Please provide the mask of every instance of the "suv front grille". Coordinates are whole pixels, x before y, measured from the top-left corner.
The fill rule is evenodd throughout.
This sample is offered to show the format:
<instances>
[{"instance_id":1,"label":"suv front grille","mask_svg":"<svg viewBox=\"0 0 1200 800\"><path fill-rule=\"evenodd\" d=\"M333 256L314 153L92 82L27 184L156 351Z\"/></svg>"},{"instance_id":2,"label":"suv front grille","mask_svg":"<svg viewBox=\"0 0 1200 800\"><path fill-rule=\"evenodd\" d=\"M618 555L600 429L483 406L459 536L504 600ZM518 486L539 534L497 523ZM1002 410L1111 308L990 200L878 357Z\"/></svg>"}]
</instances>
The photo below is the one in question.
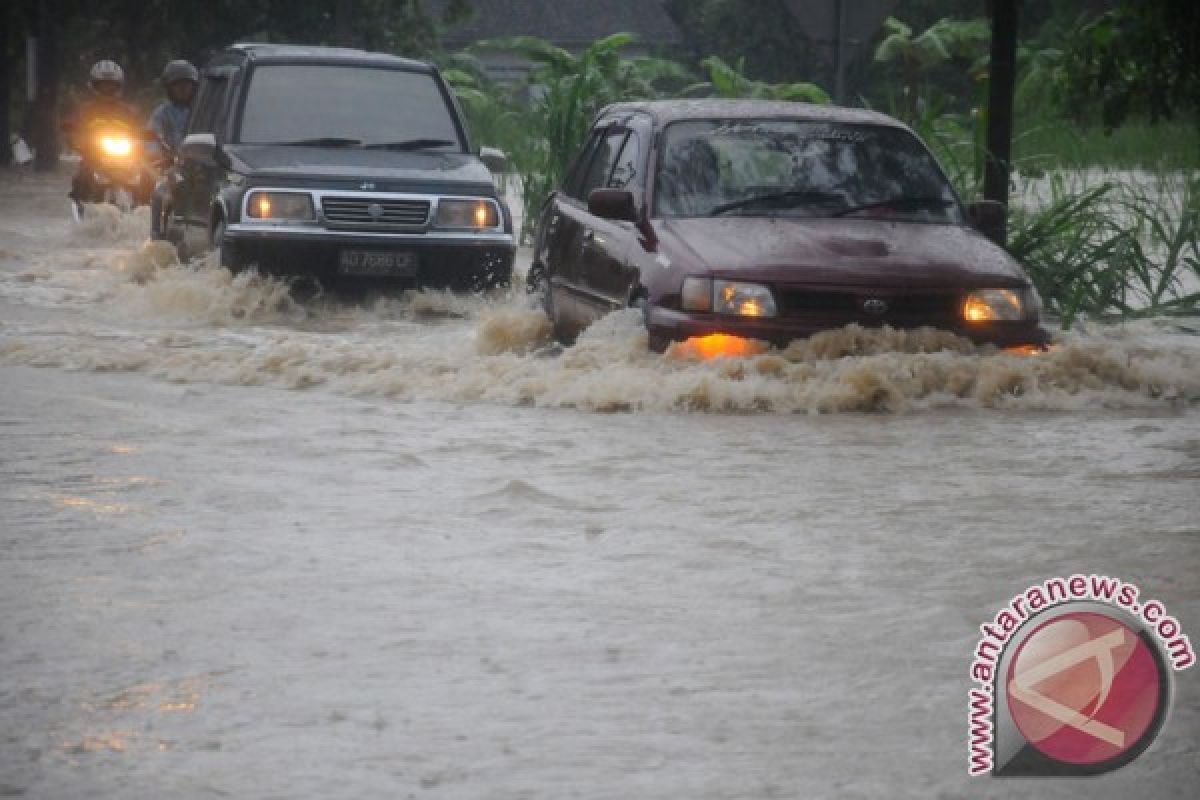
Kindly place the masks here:
<instances>
[{"instance_id":1,"label":"suv front grille","mask_svg":"<svg viewBox=\"0 0 1200 800\"><path fill-rule=\"evenodd\" d=\"M365 230L402 230L409 231L423 229L428 222L431 204L428 200L360 197L324 197L321 202L322 209L327 225L334 228Z\"/></svg>"}]
</instances>

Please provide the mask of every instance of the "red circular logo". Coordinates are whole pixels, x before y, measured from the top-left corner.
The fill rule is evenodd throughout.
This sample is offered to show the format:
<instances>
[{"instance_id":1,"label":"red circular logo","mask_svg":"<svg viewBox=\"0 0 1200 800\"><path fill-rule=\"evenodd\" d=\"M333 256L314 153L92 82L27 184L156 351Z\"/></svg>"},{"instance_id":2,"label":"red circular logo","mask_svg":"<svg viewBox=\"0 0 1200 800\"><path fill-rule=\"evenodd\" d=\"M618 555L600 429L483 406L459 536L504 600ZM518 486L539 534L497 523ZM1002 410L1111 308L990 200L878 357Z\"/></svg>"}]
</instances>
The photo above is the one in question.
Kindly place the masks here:
<instances>
[{"instance_id":1,"label":"red circular logo","mask_svg":"<svg viewBox=\"0 0 1200 800\"><path fill-rule=\"evenodd\" d=\"M1093 765L1119 757L1138 745L1159 717L1164 677L1158 659L1138 633L1117 619L1097 612L1071 612L1057 617L1038 627L1021 643L1010 665L1005 686L1012 718L1024 739L1048 757L1068 764Z\"/></svg>"}]
</instances>

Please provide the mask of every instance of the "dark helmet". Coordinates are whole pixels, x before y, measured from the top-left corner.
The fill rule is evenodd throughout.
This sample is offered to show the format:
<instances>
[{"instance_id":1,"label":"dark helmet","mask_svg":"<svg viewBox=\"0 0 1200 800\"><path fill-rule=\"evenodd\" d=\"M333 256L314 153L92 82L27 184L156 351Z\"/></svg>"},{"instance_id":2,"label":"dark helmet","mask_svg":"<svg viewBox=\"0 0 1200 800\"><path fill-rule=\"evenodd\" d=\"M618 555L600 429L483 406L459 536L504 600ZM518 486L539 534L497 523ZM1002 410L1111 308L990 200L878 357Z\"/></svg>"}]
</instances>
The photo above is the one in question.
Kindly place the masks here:
<instances>
[{"instance_id":1,"label":"dark helmet","mask_svg":"<svg viewBox=\"0 0 1200 800\"><path fill-rule=\"evenodd\" d=\"M163 85L168 86L178 81L189 81L195 84L199 82L199 74L195 66L185 60L174 60L167 63L160 78Z\"/></svg>"},{"instance_id":2,"label":"dark helmet","mask_svg":"<svg viewBox=\"0 0 1200 800\"><path fill-rule=\"evenodd\" d=\"M124 86L124 72L120 65L110 60L102 60L95 63L90 70L88 83L91 88L98 93L102 92L101 86L105 84L115 86L118 93Z\"/></svg>"}]
</instances>

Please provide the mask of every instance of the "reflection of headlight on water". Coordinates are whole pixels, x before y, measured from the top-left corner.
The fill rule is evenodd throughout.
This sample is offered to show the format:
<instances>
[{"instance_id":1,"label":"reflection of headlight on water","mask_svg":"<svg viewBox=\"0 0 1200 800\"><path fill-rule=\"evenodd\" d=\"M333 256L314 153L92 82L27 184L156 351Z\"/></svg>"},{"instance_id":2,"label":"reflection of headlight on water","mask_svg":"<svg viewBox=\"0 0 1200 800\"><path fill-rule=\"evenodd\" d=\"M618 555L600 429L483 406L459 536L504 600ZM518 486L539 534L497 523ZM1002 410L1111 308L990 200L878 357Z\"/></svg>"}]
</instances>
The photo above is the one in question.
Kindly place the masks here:
<instances>
[{"instance_id":1,"label":"reflection of headlight on water","mask_svg":"<svg viewBox=\"0 0 1200 800\"><path fill-rule=\"evenodd\" d=\"M671 353L678 356L698 358L706 360L718 358L744 358L763 354L768 348L767 343L728 334L714 333L708 335L692 337L672 347Z\"/></svg>"},{"instance_id":2,"label":"reflection of headlight on water","mask_svg":"<svg viewBox=\"0 0 1200 800\"><path fill-rule=\"evenodd\" d=\"M132 153L133 147L133 143L130 138L123 136L108 135L100 137L100 148L105 155L116 157L127 157Z\"/></svg>"}]
</instances>

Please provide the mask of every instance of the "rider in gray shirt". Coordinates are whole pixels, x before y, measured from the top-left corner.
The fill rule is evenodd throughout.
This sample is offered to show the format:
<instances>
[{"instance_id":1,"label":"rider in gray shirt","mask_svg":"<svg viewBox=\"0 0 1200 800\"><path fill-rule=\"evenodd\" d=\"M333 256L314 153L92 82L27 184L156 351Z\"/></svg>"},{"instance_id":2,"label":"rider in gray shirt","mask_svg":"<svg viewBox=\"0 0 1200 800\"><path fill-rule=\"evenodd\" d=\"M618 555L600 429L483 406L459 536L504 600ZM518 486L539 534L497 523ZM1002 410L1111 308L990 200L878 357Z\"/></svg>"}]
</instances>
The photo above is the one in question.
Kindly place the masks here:
<instances>
[{"instance_id":1,"label":"rider in gray shirt","mask_svg":"<svg viewBox=\"0 0 1200 800\"><path fill-rule=\"evenodd\" d=\"M158 135L159 143L148 148L152 154L156 153L164 166L178 149L186 130L199 78L198 70L187 60L173 60L166 65L161 77L168 99L154 110L147 126ZM166 181L160 177L151 201L152 237L158 239L163 238L163 207L166 191Z\"/></svg>"}]
</instances>

